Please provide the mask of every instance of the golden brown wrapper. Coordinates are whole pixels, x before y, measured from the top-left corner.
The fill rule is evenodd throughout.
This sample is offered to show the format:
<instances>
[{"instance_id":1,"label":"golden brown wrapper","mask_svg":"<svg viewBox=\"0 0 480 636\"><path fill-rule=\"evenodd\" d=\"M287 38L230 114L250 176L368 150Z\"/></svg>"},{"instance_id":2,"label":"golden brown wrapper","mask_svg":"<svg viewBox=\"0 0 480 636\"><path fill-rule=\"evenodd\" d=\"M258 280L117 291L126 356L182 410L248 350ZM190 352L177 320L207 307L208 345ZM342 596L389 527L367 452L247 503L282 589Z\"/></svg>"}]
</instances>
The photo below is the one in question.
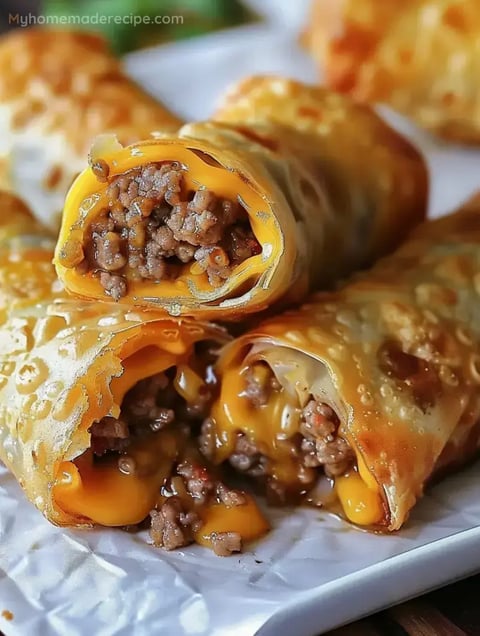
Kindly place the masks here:
<instances>
[{"instance_id":1,"label":"golden brown wrapper","mask_svg":"<svg viewBox=\"0 0 480 636\"><path fill-rule=\"evenodd\" d=\"M246 388L236 378L262 360L272 367L286 395L294 395L299 409L311 396L335 410L341 422L337 433L347 441L354 452L365 496L372 498L375 515L369 517L360 497L350 518L359 523L395 530L401 527L428 481L437 474L462 465L479 451L480 437L480 195L455 214L423 224L396 253L379 262L371 271L357 276L337 292L316 295L301 308L270 319L227 346L217 366L222 386L218 403L214 406L209 443L217 462L232 456L239 433L243 432L271 461L267 474L288 481L288 458L275 463L284 440L295 440L299 430L291 426L292 416L272 405L279 391L270 394L265 405L254 409L244 398ZM351 506L357 494L348 500L348 488L343 481L343 502ZM358 474L354 485L358 494Z\"/></svg>"},{"instance_id":2,"label":"golden brown wrapper","mask_svg":"<svg viewBox=\"0 0 480 636\"><path fill-rule=\"evenodd\" d=\"M212 121L184 126L177 136L142 142L123 149L106 149L95 153L106 165L109 179L99 182L90 168L82 173L69 191L55 258L57 272L69 291L81 297L102 299L106 293L96 272L84 267L88 228L109 209L108 187L114 178L146 164L172 161L184 167L185 190L206 188L223 198L241 202L248 215L250 226L262 251L233 266L221 284L212 285L204 270L194 261L185 265L175 280L136 279L127 268L113 272L125 277L128 289L123 301L163 309L173 315L190 315L221 319L237 319L280 303L298 302L311 290L330 286L337 280L393 249L425 215L429 176L423 159L413 146L385 124L370 108L357 105L340 95L282 78L259 77L247 79L228 92L224 102Z\"/></svg>"},{"instance_id":3,"label":"golden brown wrapper","mask_svg":"<svg viewBox=\"0 0 480 636\"><path fill-rule=\"evenodd\" d=\"M119 60L114 57L101 37L84 32L34 28L17 30L0 38L0 187L20 194L39 218L57 230L65 195L74 178L87 164L87 156L94 138L102 133L115 133L122 142L127 144L147 137L154 131L175 131L180 125L180 120L126 76Z\"/></svg>"},{"instance_id":4,"label":"golden brown wrapper","mask_svg":"<svg viewBox=\"0 0 480 636\"><path fill-rule=\"evenodd\" d=\"M57 278L52 263L52 254L55 242L52 234L33 217L28 208L22 200L8 192L0 191L0 325L4 322L10 314L23 307L28 307L40 302L62 296L64 288Z\"/></svg>"},{"instance_id":5,"label":"golden brown wrapper","mask_svg":"<svg viewBox=\"0 0 480 636\"><path fill-rule=\"evenodd\" d=\"M313 0L310 17L304 35L304 42L319 65L322 77L330 87L349 94L361 101L386 103L414 119L423 126L447 138L469 144L478 144L480 140L480 96L477 85L479 68L478 45L480 38L480 6L476 0L349 0Z\"/></svg>"}]
</instances>

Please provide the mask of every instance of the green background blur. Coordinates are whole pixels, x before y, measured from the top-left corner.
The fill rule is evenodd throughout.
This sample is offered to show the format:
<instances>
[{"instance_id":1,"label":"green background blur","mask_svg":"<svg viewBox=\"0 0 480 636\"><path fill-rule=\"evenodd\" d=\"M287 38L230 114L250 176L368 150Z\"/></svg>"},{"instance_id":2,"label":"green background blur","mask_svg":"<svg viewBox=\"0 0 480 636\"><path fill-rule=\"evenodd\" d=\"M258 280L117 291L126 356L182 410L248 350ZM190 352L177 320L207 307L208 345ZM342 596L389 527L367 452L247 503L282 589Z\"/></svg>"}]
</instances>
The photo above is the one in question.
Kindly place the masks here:
<instances>
[{"instance_id":1,"label":"green background blur","mask_svg":"<svg viewBox=\"0 0 480 636\"><path fill-rule=\"evenodd\" d=\"M106 35L115 51L120 54L169 41L178 40L245 23L257 19L239 0L52 0L0 0L0 29L5 30L14 26L8 23L8 13L30 14L48 16L128 16L133 15L150 16L152 23L139 25L111 23L107 24L76 24L66 28L80 28L101 32ZM154 16L182 16L181 24L169 19L170 24L153 24Z\"/></svg>"}]
</instances>

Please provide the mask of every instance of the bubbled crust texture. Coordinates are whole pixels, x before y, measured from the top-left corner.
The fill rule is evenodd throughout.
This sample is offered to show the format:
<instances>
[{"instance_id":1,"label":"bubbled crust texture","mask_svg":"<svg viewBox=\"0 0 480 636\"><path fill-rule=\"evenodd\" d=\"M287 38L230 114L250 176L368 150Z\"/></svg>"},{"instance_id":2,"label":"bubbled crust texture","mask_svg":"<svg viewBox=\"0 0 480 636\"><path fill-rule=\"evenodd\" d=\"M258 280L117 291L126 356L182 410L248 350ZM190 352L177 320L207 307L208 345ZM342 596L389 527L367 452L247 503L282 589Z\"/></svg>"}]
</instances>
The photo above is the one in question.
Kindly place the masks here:
<instances>
[{"instance_id":1,"label":"bubbled crust texture","mask_svg":"<svg viewBox=\"0 0 480 636\"><path fill-rule=\"evenodd\" d=\"M464 463L478 448L480 436L478 423L480 416L480 198L456 214L425 224L396 254L382 261L370 272L359 276L338 293L316 295L308 305L266 322L228 347L220 365L220 369L231 363L246 344L261 340L292 347L316 358L327 366L336 390L350 415L341 430L384 490L390 514L384 522L391 531L402 525L428 479L434 475L437 466L442 469ZM429 370L422 378L430 383L427 405L417 399L407 383L386 372L379 352L392 343Z\"/></svg>"},{"instance_id":2,"label":"bubbled crust texture","mask_svg":"<svg viewBox=\"0 0 480 636\"><path fill-rule=\"evenodd\" d=\"M315 240L311 258L319 259L319 247L323 242L325 260L329 254L331 260L323 263L323 279L318 271L315 283L324 285L333 274L342 275L362 266L395 248L414 226L425 218L428 190L428 173L421 155L410 143L386 124L370 107L356 104L351 100L331 91L282 78L257 76L249 78L232 87L226 94L215 115L215 119L233 124L264 128L264 137L282 141L282 127L292 127L304 135L303 142L295 146L295 155L305 162L315 181L321 184L332 215L322 220L323 234L321 242ZM319 222L319 207L318 200L306 225L310 236ZM308 204L311 190L300 182L300 191ZM268 130L268 125L280 128L280 134ZM336 246L335 250L329 249L333 242Z\"/></svg>"},{"instance_id":3,"label":"bubbled crust texture","mask_svg":"<svg viewBox=\"0 0 480 636\"><path fill-rule=\"evenodd\" d=\"M64 198L74 178L87 164L88 153L95 138L103 133L114 133L123 144L146 138L154 131L176 131L180 125L179 120L126 76L118 60L114 58L100 37L86 33L32 28L16 30L0 39L0 187L21 193L35 214L54 229L58 228ZM26 157L35 157L33 172Z\"/></svg>"},{"instance_id":4,"label":"bubbled crust texture","mask_svg":"<svg viewBox=\"0 0 480 636\"><path fill-rule=\"evenodd\" d=\"M0 325L6 320L8 314L36 303L63 296L63 288L56 276L52 263L54 240L47 230L34 219L27 207L18 197L0 190Z\"/></svg>"},{"instance_id":5,"label":"bubbled crust texture","mask_svg":"<svg viewBox=\"0 0 480 636\"><path fill-rule=\"evenodd\" d=\"M77 457L90 446L90 436L87 430L93 422L107 415L118 417L120 410L113 397L110 387L111 379L122 374L122 347L140 340L143 329L155 329L158 334L157 345L165 354L180 356L189 352L196 341L206 338L222 343L226 339L223 330L203 324L180 323L160 317L154 313L142 314L121 306L104 303L85 303L68 299L45 305L39 305L16 313L0 329L0 457L12 471L30 499L50 521L62 525L79 525L88 523L56 508L50 494L59 462Z\"/></svg>"},{"instance_id":6,"label":"bubbled crust texture","mask_svg":"<svg viewBox=\"0 0 480 636\"><path fill-rule=\"evenodd\" d=\"M318 62L328 85L338 90L350 93L359 100L384 102L415 119L421 124L448 138L474 144L480 143L480 93L476 82L480 72L478 53L480 38L480 4L475 0L343 0L314 0L304 40L307 47Z\"/></svg>"},{"instance_id":7,"label":"bubbled crust texture","mask_svg":"<svg viewBox=\"0 0 480 636\"><path fill-rule=\"evenodd\" d=\"M10 103L15 110L13 125L19 129L41 127L45 133L59 132L68 138L72 151L86 157L95 136L101 133L118 132L119 140L126 144L148 136L154 130L167 129L176 130L181 122L123 74L121 63L112 55L101 37L87 33L38 29L21 29L3 38L0 47L0 69L8 70L0 76L0 99L2 103Z\"/></svg>"}]
</instances>

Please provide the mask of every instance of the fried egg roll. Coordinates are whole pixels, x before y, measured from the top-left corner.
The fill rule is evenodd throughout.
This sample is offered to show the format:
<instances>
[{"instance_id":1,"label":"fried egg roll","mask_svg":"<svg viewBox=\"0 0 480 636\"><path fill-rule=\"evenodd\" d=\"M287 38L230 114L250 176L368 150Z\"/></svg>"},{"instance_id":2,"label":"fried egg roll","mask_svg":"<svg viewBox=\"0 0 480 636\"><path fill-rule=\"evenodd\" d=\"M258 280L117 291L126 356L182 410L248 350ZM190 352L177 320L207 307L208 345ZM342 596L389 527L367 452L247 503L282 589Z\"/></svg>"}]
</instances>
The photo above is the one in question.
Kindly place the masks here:
<instances>
[{"instance_id":1,"label":"fried egg roll","mask_svg":"<svg viewBox=\"0 0 480 636\"><path fill-rule=\"evenodd\" d=\"M275 502L308 502L338 512L354 524L390 532L401 528L429 480L465 463L479 452L480 438L480 195L459 211L447 217L423 224L395 254L379 262L371 271L358 275L337 292L318 294L300 308L270 319L225 347L217 367L222 389L210 417L203 424L201 447L210 460L220 463L228 461L238 470L258 480Z\"/></svg>"},{"instance_id":2,"label":"fried egg roll","mask_svg":"<svg viewBox=\"0 0 480 636\"><path fill-rule=\"evenodd\" d=\"M326 286L394 248L425 215L429 176L422 158L413 147L369 109L327 91L280 78L257 77L246 80L230 91L212 121L184 126L177 135L121 147L113 139L109 148L104 138L92 151L92 166L77 178L67 197L55 259L58 274L69 292L84 298L104 299L108 297L139 306L161 308L174 316L187 315L220 319L237 319L273 306L301 301L309 291Z\"/></svg>"},{"instance_id":3,"label":"fried egg roll","mask_svg":"<svg viewBox=\"0 0 480 636\"><path fill-rule=\"evenodd\" d=\"M94 137L103 133L115 133L124 144L146 138L154 131L176 130L181 124L178 119L125 75L120 62L112 54L99 36L82 32L34 28L20 29L0 37L0 187L19 194L42 221L58 231L65 196L75 176L87 166L87 156Z\"/></svg>"},{"instance_id":4,"label":"fried egg roll","mask_svg":"<svg viewBox=\"0 0 480 636\"><path fill-rule=\"evenodd\" d=\"M322 77L331 88L348 94L361 101L385 103L416 120L421 125L449 139L470 144L480 144L480 95L477 79L480 68L478 45L480 38L480 4L475 0L343 0L314 0L308 25L304 37L305 44L319 64Z\"/></svg>"}]
</instances>

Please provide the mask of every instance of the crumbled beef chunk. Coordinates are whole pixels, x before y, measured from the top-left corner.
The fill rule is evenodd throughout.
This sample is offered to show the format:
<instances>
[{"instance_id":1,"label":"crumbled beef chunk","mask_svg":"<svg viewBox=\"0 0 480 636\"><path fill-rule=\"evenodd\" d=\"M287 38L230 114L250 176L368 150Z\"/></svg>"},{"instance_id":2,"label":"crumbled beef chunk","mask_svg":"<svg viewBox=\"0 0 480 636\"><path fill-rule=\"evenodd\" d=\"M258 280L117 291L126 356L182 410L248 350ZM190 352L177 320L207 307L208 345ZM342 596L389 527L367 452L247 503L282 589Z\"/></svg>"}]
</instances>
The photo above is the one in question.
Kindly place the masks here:
<instances>
[{"instance_id":1,"label":"crumbled beef chunk","mask_svg":"<svg viewBox=\"0 0 480 636\"><path fill-rule=\"evenodd\" d=\"M217 533L212 533L210 537L215 554L219 556L229 556L235 552L240 552L242 549L242 542L241 535L237 532L221 532Z\"/></svg>"},{"instance_id":2,"label":"crumbled beef chunk","mask_svg":"<svg viewBox=\"0 0 480 636\"><path fill-rule=\"evenodd\" d=\"M127 447L128 443L129 433L128 424L122 420L107 416L98 421L93 423L89 429L91 436L91 447L94 454L100 456L111 450L122 451Z\"/></svg>"},{"instance_id":3,"label":"crumbled beef chunk","mask_svg":"<svg viewBox=\"0 0 480 636\"><path fill-rule=\"evenodd\" d=\"M231 269L230 266L230 260L225 250L217 246L212 247L202 247L196 250L194 257L203 271L207 273L211 286L219 286L229 277Z\"/></svg>"},{"instance_id":4,"label":"crumbled beef chunk","mask_svg":"<svg viewBox=\"0 0 480 636\"><path fill-rule=\"evenodd\" d=\"M108 163L104 159L99 159L93 162L89 160L89 162L93 172L97 178L101 182L107 182L110 170Z\"/></svg>"},{"instance_id":5,"label":"crumbled beef chunk","mask_svg":"<svg viewBox=\"0 0 480 636\"><path fill-rule=\"evenodd\" d=\"M303 420L300 426L300 432L304 437L300 447L303 453L303 462L306 467L322 466L328 476L333 476L345 473L354 462L354 454L347 442L337 434L339 423L338 417L328 405L311 399L303 410Z\"/></svg>"},{"instance_id":6,"label":"crumbled beef chunk","mask_svg":"<svg viewBox=\"0 0 480 636\"><path fill-rule=\"evenodd\" d=\"M241 492L237 490L231 489L222 482L217 482L216 489L216 494L219 501L229 508L238 506L246 504L246 499L245 495Z\"/></svg>"},{"instance_id":7,"label":"crumbled beef chunk","mask_svg":"<svg viewBox=\"0 0 480 636\"><path fill-rule=\"evenodd\" d=\"M258 408L267 404L272 391L278 391L281 387L277 379L265 364L260 363L248 369L245 378L245 395L250 401L254 407Z\"/></svg>"},{"instance_id":8,"label":"crumbled beef chunk","mask_svg":"<svg viewBox=\"0 0 480 636\"><path fill-rule=\"evenodd\" d=\"M185 406L166 375L161 373L137 383L125 396L122 405L121 414L118 419L108 416L92 424L89 430L91 437L91 447L95 455L102 455L109 451L123 452L128 448L133 436L144 435L149 433L156 432L173 423L175 419L176 411L186 411Z\"/></svg>"},{"instance_id":9,"label":"crumbled beef chunk","mask_svg":"<svg viewBox=\"0 0 480 636\"><path fill-rule=\"evenodd\" d=\"M150 512L151 522L150 535L155 546L162 547L167 550L171 550L188 545L193 542L195 533L200 529L202 523L197 514L192 511L186 512L180 498L175 496L168 498L161 506L159 510L155 509Z\"/></svg>"},{"instance_id":10,"label":"crumbled beef chunk","mask_svg":"<svg viewBox=\"0 0 480 636\"><path fill-rule=\"evenodd\" d=\"M129 392L125 398L122 409L129 421L138 424L146 424L149 429L155 432L160 430L174 421L175 417L175 412L173 408L168 408L165 404L172 406L176 396L173 388L169 386L169 381L166 375L161 373L138 382Z\"/></svg>"},{"instance_id":11,"label":"crumbled beef chunk","mask_svg":"<svg viewBox=\"0 0 480 636\"><path fill-rule=\"evenodd\" d=\"M228 229L224 239L224 246L226 251L230 256L231 263L239 264L251 257L260 253L261 252L261 248L258 242L252 235L251 231L247 228L239 224Z\"/></svg>"},{"instance_id":12,"label":"crumbled beef chunk","mask_svg":"<svg viewBox=\"0 0 480 636\"><path fill-rule=\"evenodd\" d=\"M119 270L123 268L127 261L122 249L122 240L119 235L112 231L108 231L101 237L95 237L94 242L97 263L101 269L107 272L111 272Z\"/></svg>"},{"instance_id":13,"label":"crumbled beef chunk","mask_svg":"<svg viewBox=\"0 0 480 636\"><path fill-rule=\"evenodd\" d=\"M109 272L102 271L100 274L100 282L106 293L110 296L116 301L118 301L127 294L127 285L126 281L122 276L115 274L110 274Z\"/></svg>"},{"instance_id":14,"label":"crumbled beef chunk","mask_svg":"<svg viewBox=\"0 0 480 636\"><path fill-rule=\"evenodd\" d=\"M261 479L266 488L268 500L279 505L293 498L295 490L303 494L317 481L315 469L321 468L328 477L344 474L354 465L355 456L347 441L339 433L340 421L333 409L326 404L311 398L302 412L298 433L287 439L276 439L277 455L272 454L268 448L261 448L243 432L238 433L234 450L229 459L230 464L237 470L251 476ZM283 390L268 365L259 363L250 368L245 377L245 388L242 395L249 400L253 409L260 409L270 401L272 392ZM215 436L214 423L207 420L202 427L201 444L207 454L215 451ZM279 478L275 467L277 462L292 461L294 470L296 466L296 479L288 483L283 483Z\"/></svg>"},{"instance_id":15,"label":"crumbled beef chunk","mask_svg":"<svg viewBox=\"0 0 480 636\"><path fill-rule=\"evenodd\" d=\"M200 270L205 272L212 286L222 285L234 267L262 250L252 232L246 212L237 202L220 199L210 190L200 189L193 193L184 190L184 168L176 163L151 163L111 179L107 189L108 207L91 223L84 247L87 270L96 272L107 294L117 301L127 294L126 275L139 279L157 281L176 278L181 264L196 263ZM108 179L108 166L100 160L92 167L100 180ZM85 272L85 261L78 265L79 271Z\"/></svg>"},{"instance_id":16,"label":"crumbled beef chunk","mask_svg":"<svg viewBox=\"0 0 480 636\"><path fill-rule=\"evenodd\" d=\"M216 445L215 426L214 422L210 417L204 420L201 428L201 432L198 441L200 451L206 458L210 459L214 459L214 454Z\"/></svg>"},{"instance_id":17,"label":"crumbled beef chunk","mask_svg":"<svg viewBox=\"0 0 480 636\"><path fill-rule=\"evenodd\" d=\"M261 477L267 473L268 461L267 457L258 450L257 446L245 435L239 432L236 442L235 450L229 459L230 464L237 470L253 477Z\"/></svg>"},{"instance_id":18,"label":"crumbled beef chunk","mask_svg":"<svg viewBox=\"0 0 480 636\"><path fill-rule=\"evenodd\" d=\"M183 477L188 494L200 504L204 504L216 486L210 477L206 468L202 466L196 465L189 461L185 461L177 466L177 473Z\"/></svg>"}]
</instances>

